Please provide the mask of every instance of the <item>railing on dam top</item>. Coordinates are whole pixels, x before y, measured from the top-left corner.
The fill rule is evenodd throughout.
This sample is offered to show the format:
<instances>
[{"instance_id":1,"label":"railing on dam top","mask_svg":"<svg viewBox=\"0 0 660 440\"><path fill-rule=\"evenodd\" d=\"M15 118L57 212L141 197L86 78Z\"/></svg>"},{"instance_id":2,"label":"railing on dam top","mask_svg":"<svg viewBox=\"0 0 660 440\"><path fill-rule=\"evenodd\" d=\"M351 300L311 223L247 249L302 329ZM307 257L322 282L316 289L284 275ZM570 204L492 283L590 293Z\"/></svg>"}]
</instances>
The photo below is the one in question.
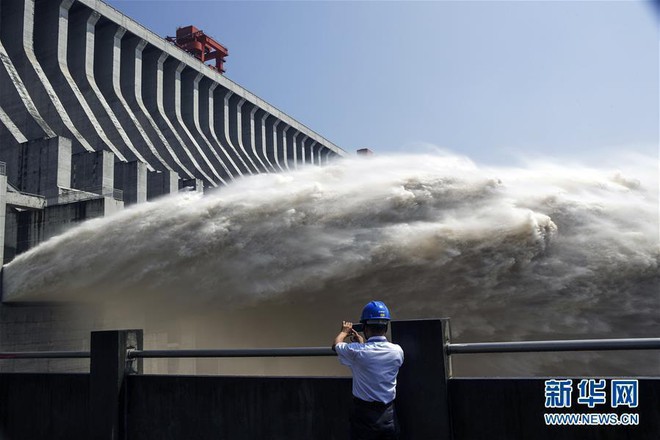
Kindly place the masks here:
<instances>
[{"instance_id":1,"label":"railing on dam top","mask_svg":"<svg viewBox=\"0 0 660 440\"><path fill-rule=\"evenodd\" d=\"M127 359L148 358L240 358L267 357L326 357L337 356L331 348L319 347L296 347L294 348L267 348L245 349L191 349L169 350L145 350L127 349L126 354ZM91 358L91 351L27 351L25 352L0 352L0 360L15 359L79 359Z\"/></svg>"},{"instance_id":2,"label":"railing on dam top","mask_svg":"<svg viewBox=\"0 0 660 440\"><path fill-rule=\"evenodd\" d=\"M660 350L660 338L621 338L616 339L550 340L507 342L455 343L446 344L446 355L471 354L534 352L602 351L633 350ZM146 350L128 349L125 356L129 359L166 358L242 358L265 357L332 357L337 355L331 348L323 347L287 347L282 348L222 349L189 349L167 350ZM59 359L90 358L92 354L88 351L26 351L22 352L0 352L0 360L15 359Z\"/></svg>"},{"instance_id":3,"label":"railing on dam top","mask_svg":"<svg viewBox=\"0 0 660 440\"><path fill-rule=\"evenodd\" d=\"M660 349L660 338L630 338L626 339L598 339L531 341L509 342L463 343L451 343L447 344L447 355L464 354L510 353L521 352L554 352L577 351L602 351L625 350L653 350Z\"/></svg>"},{"instance_id":4,"label":"railing on dam top","mask_svg":"<svg viewBox=\"0 0 660 440\"><path fill-rule=\"evenodd\" d=\"M33 351L29 352L0 352L0 360L7 359L61 359L90 358L90 352L86 351Z\"/></svg>"},{"instance_id":5,"label":"railing on dam top","mask_svg":"<svg viewBox=\"0 0 660 440\"><path fill-rule=\"evenodd\" d=\"M331 348L319 347L302 347L298 348L230 349L200 349L178 350L129 350L127 354L128 358L231 358L242 357L246 358L255 357L313 357L336 356L336 354Z\"/></svg>"},{"instance_id":6,"label":"railing on dam top","mask_svg":"<svg viewBox=\"0 0 660 440\"><path fill-rule=\"evenodd\" d=\"M451 378L451 356L461 354L484 353L613 350L649 350L660 349L660 338L503 342L473 343L451 343L449 319L427 319L423 320L393 321L391 327L392 340L401 346L406 354L406 360L399 372L397 388L397 409L402 431L401 440L428 438L467 438L453 435L451 405L458 405L456 410L465 409L466 401L450 390L465 390L464 380ZM124 422L115 416L121 414L128 381L135 384L141 380L144 358L202 358L334 356L334 352L328 347L233 349L143 350L143 335L142 330L92 331L90 351L26 352L0 353L0 359L29 359L90 358L89 389L90 427L93 431L93 438L111 438L108 433L115 432ZM486 411L470 399L469 405L477 411ZM158 376L162 382L168 376ZM508 391L515 394L519 388Z\"/></svg>"}]
</instances>

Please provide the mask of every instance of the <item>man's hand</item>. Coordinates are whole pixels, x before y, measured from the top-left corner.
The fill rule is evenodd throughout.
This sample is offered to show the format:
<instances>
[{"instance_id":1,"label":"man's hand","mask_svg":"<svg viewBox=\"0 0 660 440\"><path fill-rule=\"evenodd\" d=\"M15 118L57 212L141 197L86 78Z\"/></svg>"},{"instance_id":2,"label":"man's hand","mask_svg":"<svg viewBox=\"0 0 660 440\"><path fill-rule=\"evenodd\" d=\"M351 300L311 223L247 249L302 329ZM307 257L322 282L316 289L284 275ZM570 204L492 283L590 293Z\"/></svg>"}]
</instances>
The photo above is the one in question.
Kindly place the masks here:
<instances>
[{"instance_id":1,"label":"man's hand","mask_svg":"<svg viewBox=\"0 0 660 440\"><path fill-rule=\"evenodd\" d=\"M342 328L341 333L346 333L347 336L350 336L352 342L355 342L364 343L364 339L357 331L353 329L352 324L353 326L352 322L348 322L344 321L342 323Z\"/></svg>"},{"instance_id":2,"label":"man's hand","mask_svg":"<svg viewBox=\"0 0 660 440\"><path fill-rule=\"evenodd\" d=\"M346 333L348 335L352 333L353 332L352 325L353 325L352 322L342 321L342 327L341 331L342 333Z\"/></svg>"},{"instance_id":3,"label":"man's hand","mask_svg":"<svg viewBox=\"0 0 660 440\"><path fill-rule=\"evenodd\" d=\"M337 344L344 342L346 337L350 336L354 342L364 342L363 338L352 328L352 322L346 321L342 321L342 326L341 330L335 339L332 347L334 351L334 349Z\"/></svg>"},{"instance_id":4,"label":"man's hand","mask_svg":"<svg viewBox=\"0 0 660 440\"><path fill-rule=\"evenodd\" d=\"M352 333L351 334L351 341L353 342L364 343L364 339L358 332L351 328Z\"/></svg>"}]
</instances>

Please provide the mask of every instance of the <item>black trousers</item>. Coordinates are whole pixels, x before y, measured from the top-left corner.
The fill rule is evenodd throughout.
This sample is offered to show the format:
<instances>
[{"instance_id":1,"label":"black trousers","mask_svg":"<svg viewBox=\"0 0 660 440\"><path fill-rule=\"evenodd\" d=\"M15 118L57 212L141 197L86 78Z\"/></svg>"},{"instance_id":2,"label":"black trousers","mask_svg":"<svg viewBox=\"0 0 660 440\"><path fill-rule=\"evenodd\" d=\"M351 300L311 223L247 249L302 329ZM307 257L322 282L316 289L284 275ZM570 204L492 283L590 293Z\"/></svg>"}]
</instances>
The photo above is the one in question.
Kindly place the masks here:
<instances>
[{"instance_id":1,"label":"black trousers","mask_svg":"<svg viewBox=\"0 0 660 440\"><path fill-rule=\"evenodd\" d=\"M368 402L355 398L353 400L353 408L350 417L350 436L351 440L395 440L399 438L399 430L393 401L388 404L383 404L379 402Z\"/></svg>"}]
</instances>

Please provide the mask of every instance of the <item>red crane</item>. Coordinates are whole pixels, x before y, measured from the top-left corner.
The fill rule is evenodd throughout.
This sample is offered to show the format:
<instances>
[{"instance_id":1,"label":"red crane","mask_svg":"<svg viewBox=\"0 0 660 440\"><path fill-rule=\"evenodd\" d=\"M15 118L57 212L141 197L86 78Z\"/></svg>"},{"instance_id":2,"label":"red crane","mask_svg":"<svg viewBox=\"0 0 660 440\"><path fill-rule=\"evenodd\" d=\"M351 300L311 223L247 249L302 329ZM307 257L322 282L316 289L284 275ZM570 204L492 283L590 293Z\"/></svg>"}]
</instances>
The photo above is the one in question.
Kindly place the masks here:
<instances>
[{"instance_id":1,"label":"red crane","mask_svg":"<svg viewBox=\"0 0 660 440\"><path fill-rule=\"evenodd\" d=\"M180 48L196 57L204 63L208 61L215 60L215 66L209 64L208 66L215 69L221 73L225 72L223 65L228 54L228 49L207 35L202 31L191 25L189 26L181 27L177 29L175 37L166 37L166 40L174 44Z\"/></svg>"}]
</instances>

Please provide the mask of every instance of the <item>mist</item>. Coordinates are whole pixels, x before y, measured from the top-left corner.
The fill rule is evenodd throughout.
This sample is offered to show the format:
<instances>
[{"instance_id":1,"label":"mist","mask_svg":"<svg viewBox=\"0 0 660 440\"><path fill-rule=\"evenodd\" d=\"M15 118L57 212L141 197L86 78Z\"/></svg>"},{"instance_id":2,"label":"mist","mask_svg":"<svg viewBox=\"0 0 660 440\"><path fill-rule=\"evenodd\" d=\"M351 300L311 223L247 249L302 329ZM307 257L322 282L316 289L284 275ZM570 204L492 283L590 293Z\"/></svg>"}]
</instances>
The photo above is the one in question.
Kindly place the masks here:
<instances>
[{"instance_id":1,"label":"mist","mask_svg":"<svg viewBox=\"0 0 660 440\"><path fill-rule=\"evenodd\" d=\"M601 337L657 337L660 329L660 261L657 158L635 156L620 160L616 168L536 161L517 167L486 167L454 154L381 156L337 160L324 167L305 167L288 173L255 175L206 194L183 193L135 206L108 217L91 220L28 251L4 267L3 301L69 301L100 304L158 317L151 322L181 320L188 322L204 346L279 346L329 343L342 319L356 319L363 304L374 298L386 301L396 319L451 317L454 340L480 341ZM478 373L483 366L504 366L512 373L541 373L568 363L589 374L603 367L617 373L651 374L660 359L653 352L633 355L525 355L462 357L456 361L466 373Z\"/></svg>"}]
</instances>

